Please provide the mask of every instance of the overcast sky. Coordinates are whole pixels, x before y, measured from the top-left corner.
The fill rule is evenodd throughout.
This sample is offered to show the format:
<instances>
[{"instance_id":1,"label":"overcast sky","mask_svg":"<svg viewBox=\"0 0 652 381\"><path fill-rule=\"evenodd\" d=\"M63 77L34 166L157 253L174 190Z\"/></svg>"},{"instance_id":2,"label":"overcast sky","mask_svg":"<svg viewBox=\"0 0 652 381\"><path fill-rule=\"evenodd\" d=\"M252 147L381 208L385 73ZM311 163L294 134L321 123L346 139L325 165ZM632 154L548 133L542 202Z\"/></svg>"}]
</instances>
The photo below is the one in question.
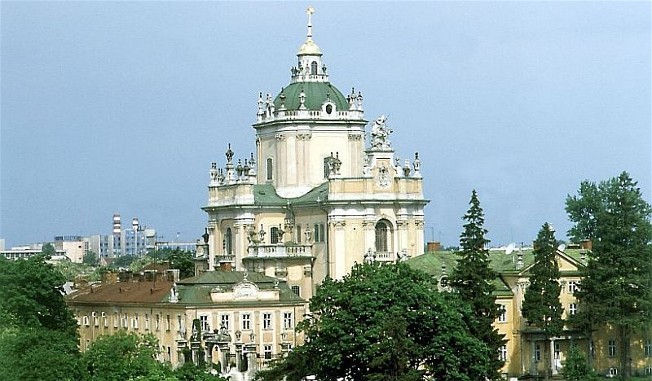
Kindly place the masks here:
<instances>
[{"instance_id":1,"label":"overcast sky","mask_svg":"<svg viewBox=\"0 0 652 381\"><path fill-rule=\"evenodd\" d=\"M427 200L426 238L456 246L472 189L477 189L493 245L532 241L545 221L552 223L562 239L570 226L563 208L566 195L576 193L582 179L605 180L626 170L637 180L648 202L651 194L651 2L547 2L457 2L383 3L314 2L314 40L320 47L333 84L346 94L353 87L363 92L367 120L388 113L393 145L401 159L420 152ZM9 245L52 240L55 235L110 234L113 213L120 213L126 226L133 216L168 239L195 240L204 232L210 163L224 164L227 143L231 143L237 157L245 157L255 149L253 127L258 91L276 93L288 83L298 47L305 41L307 3L189 2L1 2L1 132L0 235Z\"/></svg>"}]
</instances>

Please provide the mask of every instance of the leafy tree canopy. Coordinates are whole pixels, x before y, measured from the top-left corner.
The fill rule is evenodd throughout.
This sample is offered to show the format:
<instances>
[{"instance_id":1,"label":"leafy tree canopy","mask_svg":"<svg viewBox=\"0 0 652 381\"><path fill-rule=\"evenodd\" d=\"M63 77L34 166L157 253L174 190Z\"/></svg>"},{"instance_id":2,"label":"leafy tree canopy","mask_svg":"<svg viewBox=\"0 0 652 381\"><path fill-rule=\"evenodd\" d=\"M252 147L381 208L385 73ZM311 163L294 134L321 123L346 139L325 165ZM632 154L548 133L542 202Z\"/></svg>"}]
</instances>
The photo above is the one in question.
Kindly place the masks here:
<instances>
[{"instance_id":1,"label":"leafy tree canopy","mask_svg":"<svg viewBox=\"0 0 652 381\"><path fill-rule=\"evenodd\" d=\"M306 334L306 344L297 347L270 369L259 373L260 380L298 380L311 374L322 380L336 380L342 377L357 380L420 380L426 377L443 381L452 380L482 380L489 371L489 351L485 343L471 335L462 315L473 313L470 306L451 293L438 293L436 282L423 272L410 268L406 263L390 264L372 264L355 264L350 274L339 280L326 279L310 302L311 315L297 326Z\"/></svg>"},{"instance_id":2,"label":"leafy tree canopy","mask_svg":"<svg viewBox=\"0 0 652 381\"><path fill-rule=\"evenodd\" d=\"M97 254L92 251L88 251L84 254L82 263L83 263L90 266L98 266L99 264L99 258Z\"/></svg>"},{"instance_id":3,"label":"leafy tree canopy","mask_svg":"<svg viewBox=\"0 0 652 381\"><path fill-rule=\"evenodd\" d=\"M46 263L44 255L37 255L26 260L10 261L0 256L0 311L9 316L19 329L25 327L31 328L38 327L65 332L76 337L77 323L65 303L63 293L63 285L66 280L62 274L54 269L52 265Z\"/></svg>"},{"instance_id":4,"label":"leafy tree canopy","mask_svg":"<svg viewBox=\"0 0 652 381\"><path fill-rule=\"evenodd\" d=\"M193 252L176 249L161 249L149 253L148 257L152 258L158 261L168 261L170 264L170 268L176 269L180 269L180 278L185 278L195 276L195 265L193 260L194 256Z\"/></svg>"},{"instance_id":5,"label":"leafy tree canopy","mask_svg":"<svg viewBox=\"0 0 652 381\"><path fill-rule=\"evenodd\" d=\"M82 364L91 381L107 381L130 380L146 376L155 375L163 377L170 375L172 370L155 359L158 354L158 344L156 339L151 335L142 336L137 334L119 331L111 335L101 336L92 343L90 347L82 356Z\"/></svg>"},{"instance_id":6,"label":"leafy tree canopy","mask_svg":"<svg viewBox=\"0 0 652 381\"><path fill-rule=\"evenodd\" d=\"M652 225L650 219L652 208L643 198L639 187L626 171L618 176L599 183L583 181L576 195L566 197L566 208L569 218L575 225L568 231L572 241L591 240L593 249L588 253L588 263L582 270L582 282L580 290L576 294L579 300L579 313L573 318L577 325L589 331L597 325L611 323L619 329L622 346L620 353L622 368L620 374L628 377L631 371L629 357L631 331L652 320Z\"/></svg>"}]
</instances>

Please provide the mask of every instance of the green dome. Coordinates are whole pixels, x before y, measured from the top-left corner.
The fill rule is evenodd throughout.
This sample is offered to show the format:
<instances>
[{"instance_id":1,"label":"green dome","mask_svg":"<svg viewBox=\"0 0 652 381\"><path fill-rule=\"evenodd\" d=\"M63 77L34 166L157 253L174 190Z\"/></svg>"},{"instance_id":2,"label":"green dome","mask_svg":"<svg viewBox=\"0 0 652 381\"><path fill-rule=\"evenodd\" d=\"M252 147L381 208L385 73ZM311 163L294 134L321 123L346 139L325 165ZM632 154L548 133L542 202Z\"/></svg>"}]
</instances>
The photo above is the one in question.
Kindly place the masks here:
<instances>
[{"instance_id":1,"label":"green dome","mask_svg":"<svg viewBox=\"0 0 652 381\"><path fill-rule=\"evenodd\" d=\"M279 95L274 99L274 107L278 110L283 102L287 110L298 110L300 106L300 94L303 89L305 96L304 106L309 110L320 110L323 103L329 98L335 105L337 111L345 111L349 110L349 104L345 96L335 87L328 82L295 82L285 87ZM280 101L282 96L284 96L284 100Z\"/></svg>"}]
</instances>

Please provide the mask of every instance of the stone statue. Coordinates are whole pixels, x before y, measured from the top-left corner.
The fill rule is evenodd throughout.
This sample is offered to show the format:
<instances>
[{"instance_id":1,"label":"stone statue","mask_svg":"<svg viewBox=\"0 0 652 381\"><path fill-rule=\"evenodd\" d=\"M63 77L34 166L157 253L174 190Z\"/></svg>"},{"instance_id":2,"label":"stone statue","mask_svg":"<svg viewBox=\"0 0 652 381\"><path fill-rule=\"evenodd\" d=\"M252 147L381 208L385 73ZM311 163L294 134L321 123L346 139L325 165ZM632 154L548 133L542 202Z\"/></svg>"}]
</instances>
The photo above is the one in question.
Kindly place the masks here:
<instances>
[{"instance_id":1,"label":"stone statue","mask_svg":"<svg viewBox=\"0 0 652 381\"><path fill-rule=\"evenodd\" d=\"M372 149L387 149L391 148L390 142L388 138L393 131L386 126L386 121L387 117L385 115L381 115L374 121L371 132L371 145Z\"/></svg>"}]
</instances>

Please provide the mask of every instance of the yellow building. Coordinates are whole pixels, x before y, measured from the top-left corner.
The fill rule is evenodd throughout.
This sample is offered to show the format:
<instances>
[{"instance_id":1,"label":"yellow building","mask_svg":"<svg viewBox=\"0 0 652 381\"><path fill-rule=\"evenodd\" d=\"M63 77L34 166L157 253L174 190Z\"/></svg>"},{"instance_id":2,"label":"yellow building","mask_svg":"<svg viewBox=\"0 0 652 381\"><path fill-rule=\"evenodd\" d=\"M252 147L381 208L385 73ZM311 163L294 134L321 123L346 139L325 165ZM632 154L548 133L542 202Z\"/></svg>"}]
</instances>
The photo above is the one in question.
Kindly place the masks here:
<instances>
[{"instance_id":1,"label":"yellow building","mask_svg":"<svg viewBox=\"0 0 652 381\"><path fill-rule=\"evenodd\" d=\"M68 296L67 303L78 319L81 349L85 350L99 336L122 330L143 334L152 333L158 340L162 350L159 360L169 362L174 366L189 361L219 364L223 374L232 368L243 373L246 379L255 370L304 341L295 331L296 322L306 313L307 303L288 287L287 282L259 274L234 271L218 271L204 272L199 276L178 280L178 270L168 270L167 273L147 271L135 276L130 272L121 273L120 278L87 287Z\"/></svg>"},{"instance_id":2,"label":"yellow building","mask_svg":"<svg viewBox=\"0 0 652 381\"><path fill-rule=\"evenodd\" d=\"M571 343L577 344L582 349L590 353L590 362L595 371L603 375L616 375L619 368L619 353L621 346L616 330L610 327L604 327L596 331L591 338L587 338L586 334L566 326L562 335L547 342L539 330L529 325L527 321L521 314L521 307L529 282L530 270L535 260L531 249L523 248L512 251L498 250L490 250L491 267L499 275L495 281L496 289L496 302L502 306L504 312L496 321L494 325L507 341L498 354L505 362L503 374L508 377L518 377L524 375L541 375L548 369L552 369L553 375L559 374L565 361ZM561 290L560 301L564 310L563 319L578 312L579 305L574 293L581 283L580 270L586 263L586 249L566 249L555 254L559 265ZM439 279L442 289L447 289L447 278L455 267L457 260L456 254L452 252L431 252L409 260L411 266L425 271ZM633 336L631 343L632 371L634 375L652 375L652 322L647 328Z\"/></svg>"}]
</instances>

